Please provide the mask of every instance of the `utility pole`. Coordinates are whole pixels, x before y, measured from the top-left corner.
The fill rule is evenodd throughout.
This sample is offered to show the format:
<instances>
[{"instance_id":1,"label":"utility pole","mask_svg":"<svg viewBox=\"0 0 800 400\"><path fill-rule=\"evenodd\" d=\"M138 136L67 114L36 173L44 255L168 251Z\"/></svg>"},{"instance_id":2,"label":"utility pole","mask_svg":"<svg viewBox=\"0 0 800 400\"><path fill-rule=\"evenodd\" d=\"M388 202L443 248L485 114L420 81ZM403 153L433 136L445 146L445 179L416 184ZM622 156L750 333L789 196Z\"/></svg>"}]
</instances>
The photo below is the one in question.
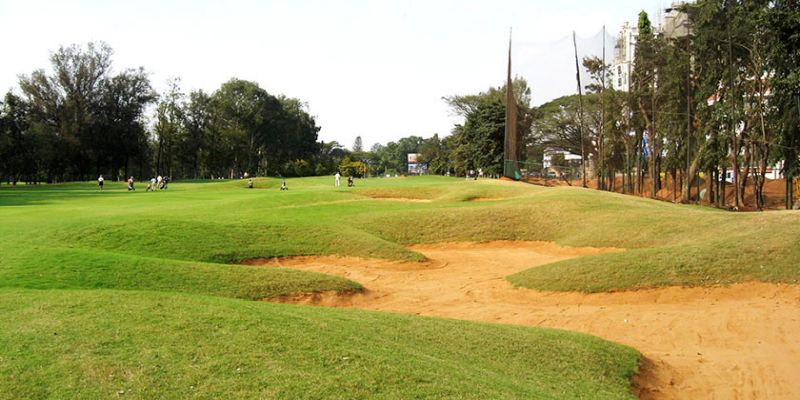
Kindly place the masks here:
<instances>
[{"instance_id":1,"label":"utility pole","mask_svg":"<svg viewBox=\"0 0 800 400\"><path fill-rule=\"evenodd\" d=\"M506 111L505 132L504 149L503 172L505 176L516 180L521 178L519 173L518 156L517 123L517 117L518 113L517 109L516 98L513 92L513 83L511 71L512 32L510 28L509 35L508 64L507 69L506 96Z\"/></svg>"},{"instance_id":2,"label":"utility pole","mask_svg":"<svg viewBox=\"0 0 800 400\"><path fill-rule=\"evenodd\" d=\"M579 99L579 130L581 153L582 175L582 184L585 189L587 186L586 171L586 167L585 144L583 130L583 113L582 88L580 78L580 69L577 50L576 34L573 30L573 41L575 53L576 76Z\"/></svg>"},{"instance_id":3,"label":"utility pole","mask_svg":"<svg viewBox=\"0 0 800 400\"><path fill-rule=\"evenodd\" d=\"M691 42L687 38L686 42L687 52L687 56L689 59L689 69L687 75L687 128L686 147L685 184L687 189L683 201L688 202L691 197L691 179L694 177L689 178L691 165L690 151L691 147L692 129L691 101L692 77L693 68L691 54L689 46ZM706 178L709 180L713 177L710 176Z\"/></svg>"},{"instance_id":4,"label":"utility pole","mask_svg":"<svg viewBox=\"0 0 800 400\"><path fill-rule=\"evenodd\" d=\"M734 80L732 46L730 8L729 4L726 12L727 20L728 52L729 64L729 76L731 96L730 119L730 124L732 139L733 162L732 160L733 172L734 196L734 210L738 211L740 203L739 184L738 173L739 175L738 156L739 150L738 145L735 120L736 100L737 101Z\"/></svg>"},{"instance_id":5,"label":"utility pole","mask_svg":"<svg viewBox=\"0 0 800 400\"><path fill-rule=\"evenodd\" d=\"M601 120L600 133L598 143L598 161L597 159L598 167L597 169L598 173L598 190L606 190L603 175L605 168L599 168L601 161L603 158L605 126L605 85L606 63L606 28L604 24L603 29L603 41L602 39L603 46L602 55L601 78L600 101L601 99Z\"/></svg>"},{"instance_id":6,"label":"utility pole","mask_svg":"<svg viewBox=\"0 0 800 400\"><path fill-rule=\"evenodd\" d=\"M794 175L795 163L794 161L790 162L790 157L787 157L784 161L784 175L786 186L786 209L789 210L793 208L795 195ZM798 121L800 121L800 95L796 95L795 97L798 114ZM790 145L793 150L795 147L795 139L793 134L792 136Z\"/></svg>"},{"instance_id":7,"label":"utility pole","mask_svg":"<svg viewBox=\"0 0 800 400\"><path fill-rule=\"evenodd\" d=\"M690 177L691 161L690 151L691 149L692 127L691 104L691 72L687 78L687 126L686 149L686 183L687 187L686 196L683 200L688 201L691 197L691 180L693 180L694 176ZM707 179L711 179L710 175Z\"/></svg>"}]
</instances>

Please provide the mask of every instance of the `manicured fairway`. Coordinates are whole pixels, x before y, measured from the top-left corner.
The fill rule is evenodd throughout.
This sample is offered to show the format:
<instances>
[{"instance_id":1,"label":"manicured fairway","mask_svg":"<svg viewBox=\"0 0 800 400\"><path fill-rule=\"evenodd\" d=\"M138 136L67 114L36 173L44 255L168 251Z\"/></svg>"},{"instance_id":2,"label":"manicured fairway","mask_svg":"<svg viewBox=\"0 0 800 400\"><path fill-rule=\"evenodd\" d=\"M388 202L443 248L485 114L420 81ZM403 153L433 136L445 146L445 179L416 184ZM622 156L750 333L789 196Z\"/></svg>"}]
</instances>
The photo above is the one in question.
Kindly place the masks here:
<instances>
[{"instance_id":1,"label":"manicured fairway","mask_svg":"<svg viewBox=\"0 0 800 400\"><path fill-rule=\"evenodd\" d=\"M90 183L0 189L0 377L0 398L444 398L631 398L630 381L640 358L636 350L589 336L566 332L367 312L284 305L251 301L290 293L362 290L360 285L341 278L291 270L236 265L241 259L302 254L334 254L420 261L423 256L371 231L363 218L405 213L418 209L482 207L489 203L463 203L464 196L501 195L507 197L527 195L528 187L463 186L463 181L434 179L359 182L358 190L333 189L326 178L290 180L290 192L277 191L277 181L258 180L256 190L246 190L243 182L175 183L166 193L127 193L121 185L109 184L102 194ZM375 200L362 193L415 189L445 198L434 203Z\"/></svg>"},{"instance_id":2,"label":"manicured fairway","mask_svg":"<svg viewBox=\"0 0 800 400\"><path fill-rule=\"evenodd\" d=\"M355 311L268 304L251 301L293 293L361 290L360 284L341 278L301 271L238 265L239 261L253 258L328 254L420 262L424 256L406 248L405 244L501 240L538 240L573 246L615 247L626 250L568 260L527 270L508 278L516 285L548 290L601 291L680 285L710 285L754 280L796 283L800 274L800 213L735 214L574 188L545 188L513 183L430 177L358 180L355 188L333 188L331 177L288 180L290 191L280 192L278 179L259 179L251 191L243 181L173 183L168 191L128 193L121 184L109 183L101 194L92 183L0 188L0 377L0 397L57 398L159 397L406 398L626 398L639 354L630 348L567 332L490 325Z\"/></svg>"}]
</instances>

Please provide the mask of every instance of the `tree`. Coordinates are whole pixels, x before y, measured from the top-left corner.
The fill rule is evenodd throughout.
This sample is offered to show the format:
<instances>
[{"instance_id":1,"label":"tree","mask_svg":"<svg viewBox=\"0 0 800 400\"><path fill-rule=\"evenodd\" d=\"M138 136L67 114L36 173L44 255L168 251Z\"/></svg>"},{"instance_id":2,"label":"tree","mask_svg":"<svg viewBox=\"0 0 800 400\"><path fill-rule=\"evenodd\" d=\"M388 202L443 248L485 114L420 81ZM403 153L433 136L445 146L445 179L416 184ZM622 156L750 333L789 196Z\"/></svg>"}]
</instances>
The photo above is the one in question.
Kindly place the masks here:
<instances>
[{"instance_id":1,"label":"tree","mask_svg":"<svg viewBox=\"0 0 800 400\"><path fill-rule=\"evenodd\" d=\"M157 107L156 114L156 123L154 131L155 132L157 148L156 152L155 169L157 175L172 176L172 172L173 160L176 156L176 145L182 135L184 112L182 105L182 100L185 95L181 92L179 79L172 79L168 84L169 88L167 93L162 98Z\"/></svg>"},{"instance_id":2,"label":"tree","mask_svg":"<svg viewBox=\"0 0 800 400\"><path fill-rule=\"evenodd\" d=\"M51 135L59 147L61 155L60 165L49 173L66 174L72 178L85 178L93 167L95 173L102 167L102 148L104 132L96 127L98 109L103 96L103 89L109 77L112 49L104 43L89 43L85 48L75 45L60 48L50 56L53 74L48 76L44 70L37 70L29 76L21 76L20 87L31 107L31 116L36 129L43 134Z\"/></svg>"},{"instance_id":3,"label":"tree","mask_svg":"<svg viewBox=\"0 0 800 400\"><path fill-rule=\"evenodd\" d=\"M651 185L650 197L655 197L659 188L660 170L658 163L661 153L661 137L658 130L657 119L658 98L657 93L659 73L658 72L661 66L661 42L654 32L647 13L643 10L639 15L638 27L639 35L634 62L632 81L632 89L635 105L634 109L638 112L634 121L637 134L637 186L637 192L642 193L643 189L644 176L641 172L645 164L643 158L648 157L650 164L648 168L650 173Z\"/></svg>"},{"instance_id":4,"label":"tree","mask_svg":"<svg viewBox=\"0 0 800 400\"><path fill-rule=\"evenodd\" d=\"M767 34L765 40L766 48L764 52L766 60L774 74L771 80L773 94L767 120L776 132L776 146L772 155L773 160L778 159L783 160L783 172L786 179L785 204L787 209L800 205L800 201L796 204L792 205L794 194L791 182L800 175L800 38L797 34L800 30L800 4L796 1L775 1L773 7L768 10L763 20Z\"/></svg>"},{"instance_id":5,"label":"tree","mask_svg":"<svg viewBox=\"0 0 800 400\"><path fill-rule=\"evenodd\" d=\"M103 166L110 166L112 171L117 172L122 170L124 177L128 176L132 160L140 161L139 175L143 173L141 165L145 159L149 159L147 148L147 133L144 118L145 109L158 98L152 88L148 77L143 68L133 70L127 70L105 81L102 93L102 99L96 110L97 119L94 127L97 131L96 135L99 147L97 151L97 174Z\"/></svg>"},{"instance_id":6,"label":"tree","mask_svg":"<svg viewBox=\"0 0 800 400\"><path fill-rule=\"evenodd\" d=\"M536 109L536 118L532 127L532 135L535 139L536 146L569 152L573 154L580 154L582 147L589 150L587 154L596 158L597 147L593 145L592 136L596 136L598 126L595 122L589 123L590 119L599 113L599 96L595 93L589 93L585 96L584 109L584 120L583 124L588 134L583 135L583 147L581 143L580 124L578 118L578 95L565 96L551 101L542 105Z\"/></svg>"},{"instance_id":7,"label":"tree","mask_svg":"<svg viewBox=\"0 0 800 400\"><path fill-rule=\"evenodd\" d=\"M184 167L185 175L197 179L204 176L220 176L225 168L221 167L224 157L220 157L218 147L219 139L213 129L214 117L210 96L201 90L190 92L188 103L184 104L184 135L179 139L178 152L179 161Z\"/></svg>"},{"instance_id":8,"label":"tree","mask_svg":"<svg viewBox=\"0 0 800 400\"><path fill-rule=\"evenodd\" d=\"M470 169L476 169L481 168L489 174L500 174L503 169L505 117L505 109L504 100L505 86L492 88L487 91L476 95L456 96L445 97L444 99L451 108L452 112L465 118L464 124L455 126L452 133L450 143L451 154L450 161L457 173L465 173ZM520 154L524 153L522 149L530 134L533 118L530 105L530 98L531 92L526 80L520 78L515 78L512 83L518 107L517 132L521 132L522 140L518 141L519 148L515 150Z\"/></svg>"},{"instance_id":9,"label":"tree","mask_svg":"<svg viewBox=\"0 0 800 400\"><path fill-rule=\"evenodd\" d=\"M354 153L357 152L362 152L363 150L363 145L361 136L357 136L354 142L352 150Z\"/></svg>"},{"instance_id":10,"label":"tree","mask_svg":"<svg viewBox=\"0 0 800 400\"><path fill-rule=\"evenodd\" d=\"M434 174L443 175L447 173L450 161L447 147L445 141L441 140L440 139L438 134L434 134L431 138L423 140L422 144L419 147L420 158L419 162L424 163L428 165L428 172Z\"/></svg>"},{"instance_id":11,"label":"tree","mask_svg":"<svg viewBox=\"0 0 800 400\"><path fill-rule=\"evenodd\" d=\"M360 161L352 160L349 156L345 156L343 160L339 163L338 168L342 175L346 176L359 177L364 177L368 170L367 165Z\"/></svg>"}]
</instances>

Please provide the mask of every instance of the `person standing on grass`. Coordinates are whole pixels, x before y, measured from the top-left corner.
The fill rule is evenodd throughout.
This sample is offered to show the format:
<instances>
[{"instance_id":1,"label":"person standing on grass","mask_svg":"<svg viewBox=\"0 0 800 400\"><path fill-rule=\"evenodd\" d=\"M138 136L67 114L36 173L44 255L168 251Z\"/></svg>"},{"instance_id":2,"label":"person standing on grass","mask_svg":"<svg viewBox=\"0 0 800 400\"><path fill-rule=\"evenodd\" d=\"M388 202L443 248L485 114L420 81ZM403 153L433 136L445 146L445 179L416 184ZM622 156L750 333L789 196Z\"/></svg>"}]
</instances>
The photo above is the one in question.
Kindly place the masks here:
<instances>
[{"instance_id":1,"label":"person standing on grass","mask_svg":"<svg viewBox=\"0 0 800 400\"><path fill-rule=\"evenodd\" d=\"M287 183L286 185L286 180L284 180L286 179L282 180L282 184L280 189L281 191L288 190Z\"/></svg>"},{"instance_id":2,"label":"person standing on grass","mask_svg":"<svg viewBox=\"0 0 800 400\"><path fill-rule=\"evenodd\" d=\"M248 180L248 188L251 189L253 188L253 180L254 179L250 178Z\"/></svg>"},{"instance_id":3,"label":"person standing on grass","mask_svg":"<svg viewBox=\"0 0 800 400\"><path fill-rule=\"evenodd\" d=\"M104 179L102 175L100 175L98 179L98 184L100 191L103 191L104 185Z\"/></svg>"},{"instance_id":4,"label":"person standing on grass","mask_svg":"<svg viewBox=\"0 0 800 400\"><path fill-rule=\"evenodd\" d=\"M340 185L340 178L341 176L339 172L337 171L335 175L335 187L339 187Z\"/></svg>"},{"instance_id":5,"label":"person standing on grass","mask_svg":"<svg viewBox=\"0 0 800 400\"><path fill-rule=\"evenodd\" d=\"M157 186L156 187L157 182L155 177L152 177L148 186L148 189L152 191L155 191Z\"/></svg>"},{"instance_id":6,"label":"person standing on grass","mask_svg":"<svg viewBox=\"0 0 800 400\"><path fill-rule=\"evenodd\" d=\"M132 176L131 175L127 181L128 185L128 191L135 191L134 182L134 177Z\"/></svg>"}]
</instances>

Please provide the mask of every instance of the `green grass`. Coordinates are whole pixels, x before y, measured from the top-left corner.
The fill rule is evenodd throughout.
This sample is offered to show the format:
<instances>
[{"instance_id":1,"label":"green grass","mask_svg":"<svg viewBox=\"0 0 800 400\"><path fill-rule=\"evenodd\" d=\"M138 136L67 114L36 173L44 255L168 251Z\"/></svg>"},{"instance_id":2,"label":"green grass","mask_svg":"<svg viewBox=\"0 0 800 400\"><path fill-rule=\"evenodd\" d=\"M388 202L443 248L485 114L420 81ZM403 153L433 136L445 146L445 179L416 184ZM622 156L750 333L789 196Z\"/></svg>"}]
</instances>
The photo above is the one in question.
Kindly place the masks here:
<instances>
[{"instance_id":1,"label":"green grass","mask_svg":"<svg viewBox=\"0 0 800 400\"><path fill-rule=\"evenodd\" d=\"M619 399L631 398L628 382L639 361L637 351L586 335L558 331L356 311L272 304L210 297L129 291L0 290L0 398L161 399L275 398L286 399L350 398L354 399L447 398L477 399L526 398L549 399L578 398Z\"/></svg>"},{"instance_id":2,"label":"green grass","mask_svg":"<svg viewBox=\"0 0 800 400\"><path fill-rule=\"evenodd\" d=\"M571 246L619 247L625 252L583 257L531 269L508 278L516 285L546 290L608 291L678 285L711 285L750 281L797 283L800 275L800 212L736 214L575 188L554 188L434 177L358 180L355 188L333 188L331 177L289 179L289 192L280 192L278 179L258 179L252 191L242 181L174 182L166 193L126 192L124 184L110 182L101 194L93 183L0 187L0 378L0 398L105 398L119 396L139 398L442 398L630 398L629 379L637 367L636 351L586 336L564 332L342 310L268 304L249 301L299 292L361 290L360 284L340 278L285 269L242 266L237 262L250 258L328 254L419 261L425 257L404 247L409 244L460 241L543 240Z\"/></svg>"},{"instance_id":3,"label":"green grass","mask_svg":"<svg viewBox=\"0 0 800 400\"><path fill-rule=\"evenodd\" d=\"M102 193L91 183L0 188L0 335L0 398L381 398L631 398L630 379L637 369L639 356L635 350L592 337L562 331L505 326L368 312L272 304L250 301L300 292L362 290L359 284L341 278L293 270L238 265L243 259L299 255L332 254L415 261L425 258L403 246L420 239L404 240L402 224L407 216L437 217L443 213L481 213L494 208L526 203L545 192L525 186L503 186L437 178L358 181L356 189L333 189L331 177L289 180L289 192L279 192L277 179L259 179L252 191L241 181L173 183L168 192L127 192L122 184L108 182ZM404 197L431 200L425 203L379 200L373 197Z\"/></svg>"},{"instance_id":4,"label":"green grass","mask_svg":"<svg viewBox=\"0 0 800 400\"><path fill-rule=\"evenodd\" d=\"M797 283L800 248L794 239L800 236L800 212L735 214L701 207L684 206L577 188L548 188L436 177L358 180L355 188L333 188L331 177L289 180L289 192L278 192L279 180L258 178L255 190L246 190L244 181L176 183L165 193L126 192L123 184L109 183L110 189L100 194L92 183L6 188L0 189L0 251L11 256L0 258L0 287L50 287L52 279L44 272L57 265L59 287L175 290L241 298L267 297L277 293L271 288L259 289L255 282L269 279L276 271L229 265L246 258L331 254L405 260L423 260L422 256L403 247L408 244L451 241L542 240L573 246L619 247L628 251L571 260L530 270L510 278L516 285L548 290L606 291L678 285L703 285L752 281ZM226 271L217 288L198 288L208 271ZM328 277L326 289L352 290L356 284ZM306 286L289 284L281 292L314 290L318 282ZM83 262L100 267L88 273L79 266ZM137 273L146 269L158 271L169 270L169 274ZM389 199L414 199L428 202L393 201Z\"/></svg>"}]
</instances>

